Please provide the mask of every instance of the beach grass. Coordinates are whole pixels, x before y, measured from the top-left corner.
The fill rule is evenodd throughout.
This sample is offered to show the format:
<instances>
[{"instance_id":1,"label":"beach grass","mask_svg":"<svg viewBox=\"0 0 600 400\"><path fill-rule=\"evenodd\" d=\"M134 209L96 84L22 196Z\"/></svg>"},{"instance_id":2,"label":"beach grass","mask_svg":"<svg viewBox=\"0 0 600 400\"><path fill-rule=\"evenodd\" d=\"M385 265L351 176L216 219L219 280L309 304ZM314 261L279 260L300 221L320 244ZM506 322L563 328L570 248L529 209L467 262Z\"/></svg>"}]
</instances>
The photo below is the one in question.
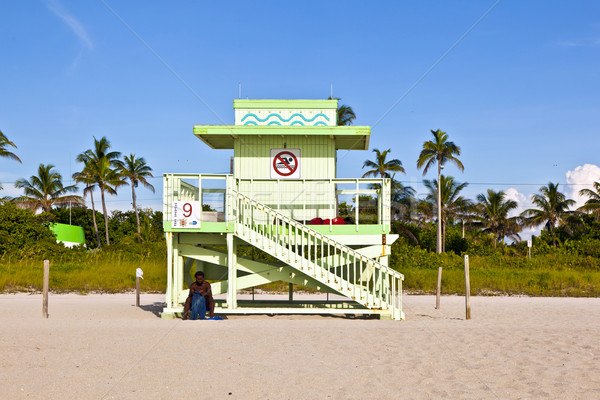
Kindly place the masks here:
<instances>
[{"instance_id":1,"label":"beach grass","mask_svg":"<svg viewBox=\"0 0 600 400\"><path fill-rule=\"evenodd\" d=\"M470 256L471 295L518 295L543 296L600 297L600 271L597 258L559 254L549 254L532 258L494 255L490 256ZM141 282L141 290L145 292L164 292L166 287L166 256L160 247L149 251L122 251L117 249L98 251L65 252L50 259L50 287L53 292L76 292L80 293L99 292L114 293L130 291L135 288L135 269L142 268L145 277ZM392 266L406 276L402 287L410 293L434 294L436 289L438 267L443 266L442 289L443 294L464 294L464 262L462 257L457 255L413 254L413 257L395 259ZM28 291L40 291L42 287L43 259L34 257L25 257L13 254L0 257L0 291L5 292ZM288 292L288 283L275 282L258 287L264 292ZM295 286L296 291L309 289Z\"/></svg>"},{"instance_id":2,"label":"beach grass","mask_svg":"<svg viewBox=\"0 0 600 400\"><path fill-rule=\"evenodd\" d=\"M145 292L164 292L166 285L166 258L146 255L127 255L117 252L89 252L70 255L63 255L55 259L50 259L50 287L53 292L103 292L114 293L128 291L135 288L135 272L137 268L142 268L144 275L139 288ZM43 259L23 259L16 257L5 256L0 259L0 287L4 292L23 291L38 291L42 289L43 271Z\"/></svg>"}]
</instances>

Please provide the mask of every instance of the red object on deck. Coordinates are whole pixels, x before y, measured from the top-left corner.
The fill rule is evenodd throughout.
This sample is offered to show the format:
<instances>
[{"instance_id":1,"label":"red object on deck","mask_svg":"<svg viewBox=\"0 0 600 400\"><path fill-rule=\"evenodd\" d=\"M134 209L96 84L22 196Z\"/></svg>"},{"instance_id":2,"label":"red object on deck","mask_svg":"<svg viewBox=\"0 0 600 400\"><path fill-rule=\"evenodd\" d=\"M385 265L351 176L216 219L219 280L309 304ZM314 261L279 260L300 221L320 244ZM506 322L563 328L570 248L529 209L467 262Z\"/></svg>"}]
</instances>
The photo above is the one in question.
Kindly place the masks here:
<instances>
[{"instance_id":1,"label":"red object on deck","mask_svg":"<svg viewBox=\"0 0 600 400\"><path fill-rule=\"evenodd\" d=\"M319 225L323 224L323 219L318 217L310 220L309 225Z\"/></svg>"},{"instance_id":2,"label":"red object on deck","mask_svg":"<svg viewBox=\"0 0 600 400\"><path fill-rule=\"evenodd\" d=\"M334 225L341 225L345 224L345 222L342 218L338 217L334 218L332 221L333 226Z\"/></svg>"}]
</instances>

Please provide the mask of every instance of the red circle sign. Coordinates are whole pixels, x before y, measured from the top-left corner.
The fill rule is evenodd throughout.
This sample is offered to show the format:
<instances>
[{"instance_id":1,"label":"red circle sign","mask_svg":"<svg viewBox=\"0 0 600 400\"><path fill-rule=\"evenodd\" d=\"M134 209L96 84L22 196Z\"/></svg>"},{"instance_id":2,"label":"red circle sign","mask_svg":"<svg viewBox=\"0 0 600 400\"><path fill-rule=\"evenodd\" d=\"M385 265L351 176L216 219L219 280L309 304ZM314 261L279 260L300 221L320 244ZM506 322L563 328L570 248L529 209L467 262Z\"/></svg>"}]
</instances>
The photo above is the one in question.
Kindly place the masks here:
<instances>
[{"instance_id":1,"label":"red circle sign","mask_svg":"<svg viewBox=\"0 0 600 400\"><path fill-rule=\"evenodd\" d=\"M296 156L292 153L288 151L282 151L277 154L273 159L273 166L274 170L278 175L285 176L289 176L296 172L298 165L298 161Z\"/></svg>"}]
</instances>

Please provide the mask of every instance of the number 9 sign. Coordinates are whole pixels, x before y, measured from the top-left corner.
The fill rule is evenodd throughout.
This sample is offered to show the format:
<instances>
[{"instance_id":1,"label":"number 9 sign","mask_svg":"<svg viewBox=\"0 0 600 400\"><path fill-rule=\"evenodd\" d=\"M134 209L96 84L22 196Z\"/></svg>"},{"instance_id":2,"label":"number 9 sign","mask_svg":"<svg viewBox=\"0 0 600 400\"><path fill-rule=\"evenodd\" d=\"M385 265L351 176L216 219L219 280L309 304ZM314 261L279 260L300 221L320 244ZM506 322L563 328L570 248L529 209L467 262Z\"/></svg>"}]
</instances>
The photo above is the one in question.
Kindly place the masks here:
<instances>
[{"instance_id":1,"label":"number 9 sign","mask_svg":"<svg viewBox=\"0 0 600 400\"><path fill-rule=\"evenodd\" d=\"M172 218L172 228L200 228L200 223L201 209L200 202L196 201L173 201Z\"/></svg>"}]
</instances>

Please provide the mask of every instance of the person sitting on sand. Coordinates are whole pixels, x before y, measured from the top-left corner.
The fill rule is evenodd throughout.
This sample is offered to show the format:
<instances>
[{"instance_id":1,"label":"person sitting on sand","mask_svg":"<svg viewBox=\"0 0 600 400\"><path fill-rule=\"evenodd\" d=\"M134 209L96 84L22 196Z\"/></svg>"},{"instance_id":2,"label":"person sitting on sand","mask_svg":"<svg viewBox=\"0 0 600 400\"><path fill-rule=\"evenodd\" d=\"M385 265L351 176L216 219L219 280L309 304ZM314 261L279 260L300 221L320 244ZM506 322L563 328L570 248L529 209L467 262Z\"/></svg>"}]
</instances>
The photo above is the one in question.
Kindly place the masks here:
<instances>
[{"instance_id":1,"label":"person sitting on sand","mask_svg":"<svg viewBox=\"0 0 600 400\"><path fill-rule=\"evenodd\" d=\"M196 281L191 284L189 294L184 306L183 319L187 321L191 309L192 313L191 314L190 319L194 320L198 319L204 319L208 308L210 318L214 318L214 301L210 284L204 280L204 273L198 270L195 274Z\"/></svg>"}]
</instances>

